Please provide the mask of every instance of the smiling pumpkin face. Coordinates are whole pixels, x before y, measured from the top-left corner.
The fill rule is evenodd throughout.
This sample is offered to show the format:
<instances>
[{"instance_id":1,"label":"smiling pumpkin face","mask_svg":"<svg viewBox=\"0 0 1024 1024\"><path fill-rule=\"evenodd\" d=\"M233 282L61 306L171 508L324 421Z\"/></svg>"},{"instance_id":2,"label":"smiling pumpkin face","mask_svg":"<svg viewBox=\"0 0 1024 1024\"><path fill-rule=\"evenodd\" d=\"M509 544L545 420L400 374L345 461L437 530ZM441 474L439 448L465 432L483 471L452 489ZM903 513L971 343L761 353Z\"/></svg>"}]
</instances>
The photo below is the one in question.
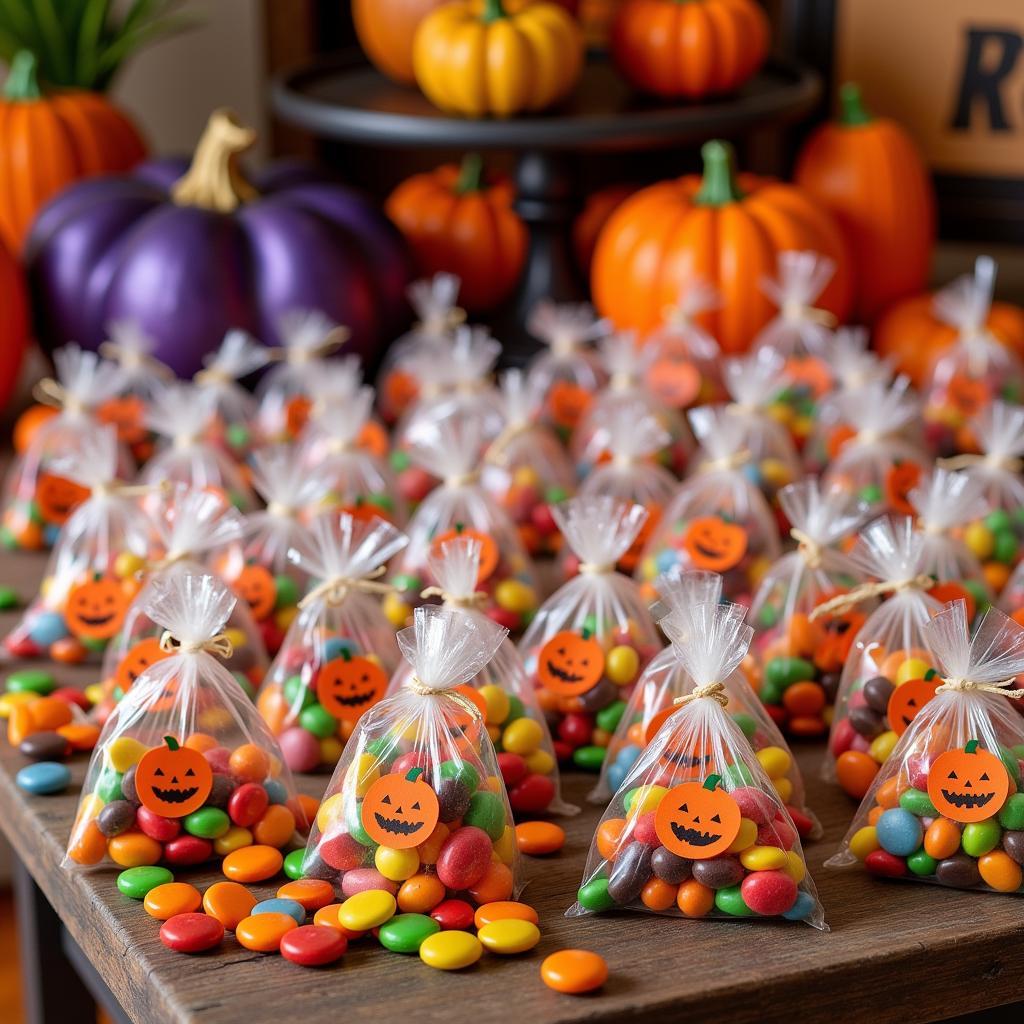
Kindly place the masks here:
<instances>
[{"instance_id":1,"label":"smiling pumpkin face","mask_svg":"<svg viewBox=\"0 0 1024 1024\"><path fill-rule=\"evenodd\" d=\"M550 417L556 426L567 429L573 429L590 406L592 399L591 393L576 383L566 380L557 380L548 391L547 404Z\"/></svg>"},{"instance_id":2,"label":"smiling pumpkin face","mask_svg":"<svg viewBox=\"0 0 1024 1024\"><path fill-rule=\"evenodd\" d=\"M361 808L361 819L364 829L375 842L394 849L407 849L419 845L436 827L439 815L439 804L435 791L421 778L423 769L418 767L410 770L407 774L395 773L384 775L371 786L363 800Z\"/></svg>"},{"instance_id":3,"label":"smiling pumpkin face","mask_svg":"<svg viewBox=\"0 0 1024 1024\"><path fill-rule=\"evenodd\" d=\"M440 557L443 551L443 545L454 539L462 538L477 541L480 545L480 551L477 581L478 586L485 582L494 572L499 565L500 553L496 541L490 534L467 527L461 524L456 524L455 528L442 532L435 536L432 542L431 550L434 557Z\"/></svg>"},{"instance_id":4,"label":"smiling pumpkin face","mask_svg":"<svg viewBox=\"0 0 1024 1024\"><path fill-rule=\"evenodd\" d=\"M199 751L179 745L173 736L165 738L165 746L151 749L139 761L135 777L135 785L139 800L146 809L164 817L181 818L202 807L211 791L213 778L210 764Z\"/></svg>"},{"instance_id":5,"label":"smiling pumpkin face","mask_svg":"<svg viewBox=\"0 0 1024 1024\"><path fill-rule=\"evenodd\" d=\"M541 649L538 656L537 674L542 684L549 690L563 696L576 696L591 690L600 680L604 670L604 654L600 645L595 639L569 631L563 631L554 635Z\"/></svg>"},{"instance_id":6,"label":"smiling pumpkin face","mask_svg":"<svg viewBox=\"0 0 1024 1024\"><path fill-rule=\"evenodd\" d=\"M353 723L370 707L379 701L387 688L387 677L381 666L365 657L345 654L324 664L317 678L316 690L318 702L336 719Z\"/></svg>"},{"instance_id":7,"label":"smiling pumpkin face","mask_svg":"<svg viewBox=\"0 0 1024 1024\"><path fill-rule=\"evenodd\" d=\"M994 816L1001 808L1009 792L1010 781L1006 768L998 757L980 748L977 740L970 740L962 750L948 750L936 758L929 771L927 789L929 797L939 813L955 821L965 823L978 822Z\"/></svg>"},{"instance_id":8,"label":"smiling pumpkin face","mask_svg":"<svg viewBox=\"0 0 1024 1024\"><path fill-rule=\"evenodd\" d=\"M154 664L170 656L169 652L162 649L158 637L148 637L141 640L130 648L119 662L115 671L115 679L122 692L126 693L137 680L141 674Z\"/></svg>"},{"instance_id":9,"label":"smiling pumpkin face","mask_svg":"<svg viewBox=\"0 0 1024 1024\"><path fill-rule=\"evenodd\" d=\"M63 525L75 509L89 497L90 490L69 479L51 473L41 473L37 479L35 498L40 514L48 524Z\"/></svg>"},{"instance_id":10,"label":"smiling pumpkin face","mask_svg":"<svg viewBox=\"0 0 1024 1024\"><path fill-rule=\"evenodd\" d=\"M276 584L273 576L263 565L251 564L244 567L238 575L233 584L233 589L238 596L247 603L254 617L259 621L267 619L273 611L276 603Z\"/></svg>"},{"instance_id":11,"label":"smiling pumpkin face","mask_svg":"<svg viewBox=\"0 0 1024 1024\"><path fill-rule=\"evenodd\" d=\"M887 718L891 729L899 735L903 734L924 705L933 698L942 679L931 669L925 678L909 680L896 687L890 696L887 708Z\"/></svg>"},{"instance_id":12,"label":"smiling pumpkin face","mask_svg":"<svg viewBox=\"0 0 1024 1024\"><path fill-rule=\"evenodd\" d=\"M705 516L692 519L683 537L682 546L695 568L724 573L738 565L746 553L748 545L748 537L744 528L736 524L730 523L718 516Z\"/></svg>"},{"instance_id":13,"label":"smiling pumpkin face","mask_svg":"<svg viewBox=\"0 0 1024 1024\"><path fill-rule=\"evenodd\" d=\"M64 615L67 626L74 636L97 640L110 640L122 626L129 604L128 596L119 580L111 576L102 576L73 587L68 594Z\"/></svg>"},{"instance_id":14,"label":"smiling pumpkin face","mask_svg":"<svg viewBox=\"0 0 1024 1024\"><path fill-rule=\"evenodd\" d=\"M655 817L655 829L660 842L671 852L689 859L707 859L725 852L735 839L739 831L742 817L740 808L730 795L717 787L721 780L719 776L711 774L703 783L687 782L673 788L661 798Z\"/></svg>"}]
</instances>

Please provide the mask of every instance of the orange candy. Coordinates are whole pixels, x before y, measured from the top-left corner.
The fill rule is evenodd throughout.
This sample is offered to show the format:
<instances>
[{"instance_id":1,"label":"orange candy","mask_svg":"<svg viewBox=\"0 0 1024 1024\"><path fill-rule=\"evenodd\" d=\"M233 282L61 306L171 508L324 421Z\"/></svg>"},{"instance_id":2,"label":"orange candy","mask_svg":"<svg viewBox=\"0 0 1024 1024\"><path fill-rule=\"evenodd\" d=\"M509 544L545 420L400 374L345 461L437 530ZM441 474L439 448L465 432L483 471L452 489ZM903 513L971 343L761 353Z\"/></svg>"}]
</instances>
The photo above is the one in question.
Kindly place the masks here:
<instances>
[{"instance_id":1,"label":"orange candy","mask_svg":"<svg viewBox=\"0 0 1024 1024\"><path fill-rule=\"evenodd\" d=\"M604 984L608 976L607 962L599 955L590 951L569 949L559 951L550 955L542 962L540 970L542 979L547 986L559 992L570 994L579 994L595 990Z\"/></svg>"},{"instance_id":2,"label":"orange candy","mask_svg":"<svg viewBox=\"0 0 1024 1024\"><path fill-rule=\"evenodd\" d=\"M596 833L596 842L599 853L604 859L609 861L613 860L627 823L625 819L609 818L601 823Z\"/></svg>"},{"instance_id":3,"label":"orange candy","mask_svg":"<svg viewBox=\"0 0 1024 1024\"><path fill-rule=\"evenodd\" d=\"M286 806L279 804L271 804L252 828L253 836L256 843L279 848L284 846L291 838L295 830L295 816Z\"/></svg>"},{"instance_id":4,"label":"orange candy","mask_svg":"<svg viewBox=\"0 0 1024 1024\"><path fill-rule=\"evenodd\" d=\"M214 883L203 893L202 904L204 912L217 919L227 930L234 931L240 921L248 917L258 901L254 895L238 882L227 881Z\"/></svg>"},{"instance_id":5,"label":"orange candy","mask_svg":"<svg viewBox=\"0 0 1024 1024\"><path fill-rule=\"evenodd\" d=\"M872 784L879 768L878 763L868 754L861 751L848 750L839 755L835 765L838 782L843 790L854 799L860 799L864 797Z\"/></svg>"},{"instance_id":6,"label":"orange candy","mask_svg":"<svg viewBox=\"0 0 1024 1024\"><path fill-rule=\"evenodd\" d=\"M191 733L182 746L204 753L218 746L218 741L211 735L204 733Z\"/></svg>"},{"instance_id":7,"label":"orange candy","mask_svg":"<svg viewBox=\"0 0 1024 1024\"><path fill-rule=\"evenodd\" d=\"M683 883L679 888L676 901L678 907L685 916L692 918L699 918L707 915L714 906L714 890L692 879Z\"/></svg>"},{"instance_id":8,"label":"orange candy","mask_svg":"<svg viewBox=\"0 0 1024 1024\"><path fill-rule=\"evenodd\" d=\"M159 863L162 856L162 844L139 831L128 831L109 839L107 846L107 851L111 859L120 866L126 868L141 866L150 866Z\"/></svg>"},{"instance_id":9,"label":"orange candy","mask_svg":"<svg viewBox=\"0 0 1024 1024\"><path fill-rule=\"evenodd\" d=\"M875 798L878 805L885 809L889 809L897 807L899 803L899 786L897 776L892 776L879 786L875 794Z\"/></svg>"},{"instance_id":10,"label":"orange candy","mask_svg":"<svg viewBox=\"0 0 1024 1024\"><path fill-rule=\"evenodd\" d=\"M644 886L641 892L641 899L645 906L656 912L661 912L667 910L675 904L678 896L678 887L653 876Z\"/></svg>"},{"instance_id":11,"label":"orange candy","mask_svg":"<svg viewBox=\"0 0 1024 1024\"><path fill-rule=\"evenodd\" d=\"M513 876L509 867L502 863L492 862L481 879L467 890L469 894L477 904L483 904L507 900L511 897L513 890Z\"/></svg>"},{"instance_id":12,"label":"orange candy","mask_svg":"<svg viewBox=\"0 0 1024 1024\"><path fill-rule=\"evenodd\" d=\"M60 639L51 644L48 652L51 659L59 663L73 665L82 663L86 658L89 652L77 638L68 636Z\"/></svg>"},{"instance_id":13,"label":"orange candy","mask_svg":"<svg viewBox=\"0 0 1024 1024\"><path fill-rule=\"evenodd\" d=\"M36 730L29 708L29 704L16 704L10 707L7 732L8 743L13 747L17 747L30 735Z\"/></svg>"},{"instance_id":14,"label":"orange candy","mask_svg":"<svg viewBox=\"0 0 1024 1024\"><path fill-rule=\"evenodd\" d=\"M298 804L297 813L293 810L297 828L304 833L308 831L309 826L315 819L320 803L316 798L305 794L299 794L297 797Z\"/></svg>"},{"instance_id":15,"label":"orange candy","mask_svg":"<svg viewBox=\"0 0 1024 1024\"><path fill-rule=\"evenodd\" d=\"M515 836L519 851L525 854L536 856L551 854L561 850L565 843L566 836L564 830L559 826L551 822L539 821L532 821L515 825Z\"/></svg>"},{"instance_id":16,"label":"orange candy","mask_svg":"<svg viewBox=\"0 0 1024 1024\"><path fill-rule=\"evenodd\" d=\"M259 952L279 952L281 938L299 925L290 915L272 912L248 916L239 922L235 930L235 937L244 948Z\"/></svg>"},{"instance_id":17,"label":"orange candy","mask_svg":"<svg viewBox=\"0 0 1024 1024\"><path fill-rule=\"evenodd\" d=\"M196 912L202 903L202 897L198 890L190 884L178 882L170 882L155 887L146 894L144 901L144 908L147 913L158 920L164 921L175 915Z\"/></svg>"},{"instance_id":18,"label":"orange candy","mask_svg":"<svg viewBox=\"0 0 1024 1024\"><path fill-rule=\"evenodd\" d=\"M249 781L262 783L269 773L271 764L269 755L261 748L254 744L242 744L230 754L229 765L232 774L237 778L243 781Z\"/></svg>"},{"instance_id":19,"label":"orange candy","mask_svg":"<svg viewBox=\"0 0 1024 1024\"><path fill-rule=\"evenodd\" d=\"M364 932L350 930L340 923L338 915L343 904L335 903L324 907L316 912L313 923L316 925L330 927L342 933L350 942L363 937Z\"/></svg>"},{"instance_id":20,"label":"orange candy","mask_svg":"<svg viewBox=\"0 0 1024 1024\"><path fill-rule=\"evenodd\" d=\"M961 831L952 821L938 816L932 823L925 832L923 844L926 853L937 860L941 860L953 856L959 849L961 845Z\"/></svg>"},{"instance_id":21,"label":"orange candy","mask_svg":"<svg viewBox=\"0 0 1024 1024\"><path fill-rule=\"evenodd\" d=\"M439 822L434 828L429 837L416 848L421 864L436 864L441 848L447 839L451 831L450 826L456 824L451 822L447 825Z\"/></svg>"},{"instance_id":22,"label":"orange candy","mask_svg":"<svg viewBox=\"0 0 1024 1024\"><path fill-rule=\"evenodd\" d=\"M529 921L534 924L539 924L539 918L537 912L529 905L515 901L497 901L477 908L474 918L474 925L478 930L488 924L496 921L509 919Z\"/></svg>"},{"instance_id":23,"label":"orange candy","mask_svg":"<svg viewBox=\"0 0 1024 1024\"><path fill-rule=\"evenodd\" d=\"M825 691L819 683L808 681L794 683L785 689L782 700L783 705L791 715L801 717L811 717L820 716L825 706Z\"/></svg>"},{"instance_id":24,"label":"orange candy","mask_svg":"<svg viewBox=\"0 0 1024 1024\"><path fill-rule=\"evenodd\" d=\"M250 883L263 881L272 877L282 869L283 857L279 849L271 846L256 844L236 850L227 855L222 862L222 871L226 877L237 882Z\"/></svg>"},{"instance_id":25,"label":"orange candy","mask_svg":"<svg viewBox=\"0 0 1024 1024\"><path fill-rule=\"evenodd\" d=\"M446 888L434 874L416 873L402 883L397 895L398 906L403 912L427 914L446 898Z\"/></svg>"},{"instance_id":26,"label":"orange candy","mask_svg":"<svg viewBox=\"0 0 1024 1024\"><path fill-rule=\"evenodd\" d=\"M291 881L281 886L277 892L277 897L291 899L297 902L308 912L313 912L334 902L335 894L332 884L325 880L309 878Z\"/></svg>"},{"instance_id":27,"label":"orange candy","mask_svg":"<svg viewBox=\"0 0 1024 1024\"><path fill-rule=\"evenodd\" d=\"M99 830L95 820L91 820L77 831L73 841L68 850L68 855L75 863L85 866L97 864L103 859L107 851L107 839Z\"/></svg>"},{"instance_id":28,"label":"orange candy","mask_svg":"<svg viewBox=\"0 0 1024 1024\"><path fill-rule=\"evenodd\" d=\"M89 723L77 723L73 722L58 728L56 732L67 740L74 751L78 752L92 750L95 746L100 734L100 727Z\"/></svg>"}]
</instances>

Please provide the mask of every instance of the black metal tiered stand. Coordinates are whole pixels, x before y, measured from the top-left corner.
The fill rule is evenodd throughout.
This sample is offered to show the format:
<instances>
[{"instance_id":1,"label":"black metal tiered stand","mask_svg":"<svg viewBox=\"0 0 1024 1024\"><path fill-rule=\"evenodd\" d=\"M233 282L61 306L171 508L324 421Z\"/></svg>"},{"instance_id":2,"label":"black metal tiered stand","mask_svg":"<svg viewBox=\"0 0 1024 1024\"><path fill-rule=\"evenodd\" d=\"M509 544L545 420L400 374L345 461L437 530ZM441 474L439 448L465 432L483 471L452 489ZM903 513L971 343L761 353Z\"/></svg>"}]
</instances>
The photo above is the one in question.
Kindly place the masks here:
<instances>
[{"instance_id":1,"label":"black metal tiered stand","mask_svg":"<svg viewBox=\"0 0 1024 1024\"><path fill-rule=\"evenodd\" d=\"M697 145L714 137L737 138L796 121L813 108L821 95L821 81L814 71L789 60L774 58L736 96L699 104L656 104L637 96L601 55L591 56L572 97L557 109L540 116L479 120L453 117L435 108L416 90L389 81L354 51L280 74L273 82L273 109L283 119L325 139L383 147L440 147L503 150L515 152L516 209L530 229L527 263L515 296L492 322L505 347L505 361L520 364L536 347L524 327L530 309L540 298L573 299L583 296L570 251L570 226L581 201L572 161L579 154L640 151Z\"/></svg>"}]
</instances>

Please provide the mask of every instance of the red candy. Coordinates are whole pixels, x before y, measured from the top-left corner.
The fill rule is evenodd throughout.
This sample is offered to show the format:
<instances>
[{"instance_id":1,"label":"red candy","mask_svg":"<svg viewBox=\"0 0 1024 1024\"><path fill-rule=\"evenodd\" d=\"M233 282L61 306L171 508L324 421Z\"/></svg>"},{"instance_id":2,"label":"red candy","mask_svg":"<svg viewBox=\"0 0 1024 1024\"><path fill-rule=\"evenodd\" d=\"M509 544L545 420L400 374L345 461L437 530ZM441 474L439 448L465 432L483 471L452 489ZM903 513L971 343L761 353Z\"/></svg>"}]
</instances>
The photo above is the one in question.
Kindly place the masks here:
<instances>
[{"instance_id":1,"label":"red candy","mask_svg":"<svg viewBox=\"0 0 1024 1024\"><path fill-rule=\"evenodd\" d=\"M510 788L521 782L528 774L529 770L524 758L517 754L504 752L497 755L498 764L506 787ZM517 809L513 804L513 809Z\"/></svg>"},{"instance_id":2,"label":"red candy","mask_svg":"<svg viewBox=\"0 0 1024 1024\"><path fill-rule=\"evenodd\" d=\"M220 944L223 939L225 930L223 925L215 918L202 913L185 913L171 917L161 925L159 936L164 945L175 951L185 953L196 953L206 951Z\"/></svg>"},{"instance_id":3,"label":"red candy","mask_svg":"<svg viewBox=\"0 0 1024 1024\"><path fill-rule=\"evenodd\" d=\"M442 930L467 930L473 926L475 912L473 907L467 902L457 899L448 899L439 904L430 912L430 916L441 925Z\"/></svg>"},{"instance_id":4,"label":"red candy","mask_svg":"<svg viewBox=\"0 0 1024 1024\"><path fill-rule=\"evenodd\" d=\"M348 940L342 933L333 928L316 924L300 926L288 932L281 938L280 953L285 959L303 966L320 966L335 962L347 951Z\"/></svg>"},{"instance_id":5,"label":"red candy","mask_svg":"<svg viewBox=\"0 0 1024 1024\"><path fill-rule=\"evenodd\" d=\"M650 846L656 847L660 846L661 842L656 833L655 824L656 814L652 811L641 815L637 820L632 833L633 839Z\"/></svg>"},{"instance_id":6,"label":"red candy","mask_svg":"<svg viewBox=\"0 0 1024 1024\"><path fill-rule=\"evenodd\" d=\"M467 889L481 880L491 862L492 846L491 840L483 830L472 826L467 826L457 830L445 842L441 849L436 868L437 877L449 889L457 891Z\"/></svg>"},{"instance_id":7,"label":"red candy","mask_svg":"<svg viewBox=\"0 0 1024 1024\"><path fill-rule=\"evenodd\" d=\"M770 798L760 790L750 787L744 787L732 791L730 795L740 808L742 816L749 819L759 826L763 825L770 821L774 815L775 808Z\"/></svg>"},{"instance_id":8,"label":"red candy","mask_svg":"<svg viewBox=\"0 0 1024 1024\"><path fill-rule=\"evenodd\" d=\"M879 849L867 855L864 861L866 869L872 873L881 877L894 878L904 877L907 873L907 868L904 860L883 850Z\"/></svg>"},{"instance_id":9,"label":"red candy","mask_svg":"<svg viewBox=\"0 0 1024 1024\"><path fill-rule=\"evenodd\" d=\"M528 776L519 783L511 787L508 792L509 802L513 811L522 814L539 814L548 808L555 796L555 784L550 777L535 773Z\"/></svg>"},{"instance_id":10,"label":"red candy","mask_svg":"<svg viewBox=\"0 0 1024 1024\"><path fill-rule=\"evenodd\" d=\"M269 805L269 797L267 791L262 785L250 782L240 785L231 795L228 802L227 811L234 824L246 828L256 823L263 815Z\"/></svg>"},{"instance_id":11,"label":"red candy","mask_svg":"<svg viewBox=\"0 0 1024 1024\"><path fill-rule=\"evenodd\" d=\"M204 863L213 856L213 843L199 837L188 835L183 835L165 844L163 854L163 859L166 863L179 866L192 866Z\"/></svg>"},{"instance_id":12,"label":"red candy","mask_svg":"<svg viewBox=\"0 0 1024 1024\"><path fill-rule=\"evenodd\" d=\"M322 860L329 866L339 871L347 872L359 867L362 863L366 854L366 849L348 833L340 833L335 836L322 840L317 852Z\"/></svg>"},{"instance_id":13,"label":"red candy","mask_svg":"<svg viewBox=\"0 0 1024 1024\"><path fill-rule=\"evenodd\" d=\"M757 913L766 916L777 916L783 914L792 908L797 899L798 891L795 881L782 871L768 870L766 871L755 871L745 877L741 884L741 894L745 904Z\"/></svg>"},{"instance_id":14,"label":"red candy","mask_svg":"<svg viewBox=\"0 0 1024 1024\"><path fill-rule=\"evenodd\" d=\"M164 843L172 841L180 834L181 826L178 820L166 818L149 810L143 806L138 806L136 813L136 823L141 831L151 838Z\"/></svg>"}]
</instances>

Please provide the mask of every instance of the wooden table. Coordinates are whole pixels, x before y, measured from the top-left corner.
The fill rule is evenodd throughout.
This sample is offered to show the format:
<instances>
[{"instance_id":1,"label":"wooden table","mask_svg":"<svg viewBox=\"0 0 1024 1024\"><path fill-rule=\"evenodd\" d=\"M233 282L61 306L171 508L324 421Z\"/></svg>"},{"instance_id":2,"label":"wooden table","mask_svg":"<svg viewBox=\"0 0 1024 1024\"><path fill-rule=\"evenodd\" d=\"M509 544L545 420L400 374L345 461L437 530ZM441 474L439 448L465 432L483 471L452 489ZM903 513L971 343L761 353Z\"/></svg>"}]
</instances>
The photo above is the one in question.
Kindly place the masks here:
<instances>
[{"instance_id":1,"label":"wooden table","mask_svg":"<svg viewBox=\"0 0 1024 1024\"><path fill-rule=\"evenodd\" d=\"M806 851L831 930L827 935L797 923L691 921L632 913L566 920L562 912L572 903L600 808L590 807L566 823L569 843L558 857L528 862L530 881L525 897L540 913L543 940L533 953L506 960L487 954L477 966L455 975L429 969L416 958L389 953L368 938L355 944L339 964L320 970L300 969L279 957L248 952L228 936L219 952L192 958L170 952L158 942L158 923L116 889L113 869L78 874L59 869L86 766L84 757L73 763L74 784L64 796L33 797L14 787L13 776L25 761L0 739L0 824L26 869L18 884L27 999L35 1022L70 1024L94 1020L90 995L107 1000L103 982L135 1024L174 1022L354 1021L413 1020L418 1024L464 1024L513 1020L541 1024L575 1021L682 1020L693 1014L724 1022L915 1022L941 1019L1021 1000L1024 971L1024 901L1018 897L963 893L931 886L874 881L857 871L825 871L821 865L841 837L854 808L842 795L819 781L820 747L797 751L813 807L825 825L826 837ZM599 951L608 961L612 976L600 993L585 997L560 996L540 983L539 965L544 955L567 946ZM0 559L0 579L30 596L41 571L41 558L10 554ZM569 798L581 804L593 779L573 774L564 780ZM203 889L221 876L209 870L179 874ZM301 789L318 795L328 780L324 776L301 778ZM64 682L88 682L90 670L59 672ZM254 887L262 895L273 895L276 885ZM15 617L0 616L5 634Z\"/></svg>"}]
</instances>

